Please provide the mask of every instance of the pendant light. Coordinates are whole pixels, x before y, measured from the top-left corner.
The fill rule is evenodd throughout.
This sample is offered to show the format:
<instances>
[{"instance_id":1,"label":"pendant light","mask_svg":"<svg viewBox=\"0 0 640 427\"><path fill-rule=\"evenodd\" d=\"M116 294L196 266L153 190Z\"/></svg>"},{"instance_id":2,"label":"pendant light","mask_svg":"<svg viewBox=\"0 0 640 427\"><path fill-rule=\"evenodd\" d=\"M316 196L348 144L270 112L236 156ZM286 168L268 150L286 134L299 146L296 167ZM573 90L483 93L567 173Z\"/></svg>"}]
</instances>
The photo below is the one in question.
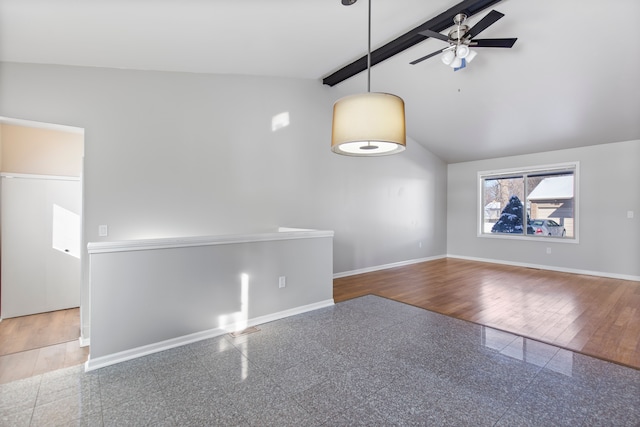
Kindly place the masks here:
<instances>
[{"instance_id":1,"label":"pendant light","mask_svg":"<svg viewBox=\"0 0 640 427\"><path fill-rule=\"evenodd\" d=\"M404 151L406 144L404 101L399 97L395 95L370 91L371 53L371 0L368 0L368 43L367 66L367 93L345 96L334 103L333 113L332 136L331 148L334 153L352 156L378 156L394 154ZM342 0L342 4L348 5L353 3L357 0Z\"/></svg>"}]
</instances>

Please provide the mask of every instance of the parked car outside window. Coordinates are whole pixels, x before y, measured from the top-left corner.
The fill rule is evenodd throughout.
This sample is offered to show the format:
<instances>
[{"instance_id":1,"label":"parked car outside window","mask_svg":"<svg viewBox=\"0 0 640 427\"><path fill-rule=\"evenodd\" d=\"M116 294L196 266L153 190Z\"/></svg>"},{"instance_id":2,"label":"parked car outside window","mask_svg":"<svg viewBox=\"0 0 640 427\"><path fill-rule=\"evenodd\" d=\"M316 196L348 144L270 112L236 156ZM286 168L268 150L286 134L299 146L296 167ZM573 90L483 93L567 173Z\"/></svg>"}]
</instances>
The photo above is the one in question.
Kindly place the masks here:
<instances>
[{"instance_id":1,"label":"parked car outside window","mask_svg":"<svg viewBox=\"0 0 640 427\"><path fill-rule=\"evenodd\" d=\"M543 236L557 236L564 237L566 233L565 227L552 220L548 219L531 219L530 224L534 230L534 235Z\"/></svg>"}]
</instances>

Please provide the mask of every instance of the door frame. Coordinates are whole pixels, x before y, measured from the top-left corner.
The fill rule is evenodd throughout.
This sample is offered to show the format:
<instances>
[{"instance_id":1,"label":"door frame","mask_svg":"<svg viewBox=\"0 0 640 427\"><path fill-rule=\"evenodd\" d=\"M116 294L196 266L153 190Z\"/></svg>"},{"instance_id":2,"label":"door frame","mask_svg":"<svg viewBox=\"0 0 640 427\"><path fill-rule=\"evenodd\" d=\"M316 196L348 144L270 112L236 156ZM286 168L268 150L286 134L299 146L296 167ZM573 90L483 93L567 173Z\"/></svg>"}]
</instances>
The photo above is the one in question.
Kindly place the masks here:
<instances>
[{"instance_id":1,"label":"door frame","mask_svg":"<svg viewBox=\"0 0 640 427\"><path fill-rule=\"evenodd\" d=\"M85 129L80 127L58 124L29 120L0 116L0 124L4 124L25 127L59 131L83 135L83 145L81 163L81 169L79 178L80 184L81 209L80 216L80 238L81 242L80 259L80 334L79 338L80 346L89 346L88 331L84 330L88 328L90 323L89 318L90 311L88 307L89 295L89 287L87 282L88 272L87 262L88 258L86 250L87 244L84 230L85 226L85 193L84 189L86 141L84 137L85 133Z\"/></svg>"}]
</instances>

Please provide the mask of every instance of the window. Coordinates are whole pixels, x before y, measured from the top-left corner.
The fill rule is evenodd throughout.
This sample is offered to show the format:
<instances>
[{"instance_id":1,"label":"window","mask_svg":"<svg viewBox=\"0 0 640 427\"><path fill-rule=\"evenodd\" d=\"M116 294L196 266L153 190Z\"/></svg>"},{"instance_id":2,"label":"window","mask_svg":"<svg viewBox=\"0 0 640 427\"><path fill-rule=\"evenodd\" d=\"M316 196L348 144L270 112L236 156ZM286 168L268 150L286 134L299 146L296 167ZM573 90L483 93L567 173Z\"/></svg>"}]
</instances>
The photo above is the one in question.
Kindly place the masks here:
<instances>
[{"instance_id":1,"label":"window","mask_svg":"<svg viewBox=\"0 0 640 427\"><path fill-rule=\"evenodd\" d=\"M577 241L577 186L578 162L569 164L543 166L517 170L512 169L508 170L482 172L478 174L480 202L479 211L479 236L506 236L536 239L545 238Z\"/></svg>"}]
</instances>

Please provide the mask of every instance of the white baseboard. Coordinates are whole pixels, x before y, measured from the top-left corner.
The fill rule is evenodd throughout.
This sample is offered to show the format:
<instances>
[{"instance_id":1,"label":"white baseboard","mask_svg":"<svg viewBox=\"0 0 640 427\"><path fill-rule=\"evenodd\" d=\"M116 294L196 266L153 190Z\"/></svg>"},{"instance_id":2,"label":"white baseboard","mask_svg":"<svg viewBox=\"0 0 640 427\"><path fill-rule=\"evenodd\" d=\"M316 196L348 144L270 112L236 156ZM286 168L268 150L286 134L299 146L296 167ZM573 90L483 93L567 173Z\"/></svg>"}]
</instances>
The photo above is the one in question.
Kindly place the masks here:
<instances>
[{"instance_id":1,"label":"white baseboard","mask_svg":"<svg viewBox=\"0 0 640 427\"><path fill-rule=\"evenodd\" d=\"M311 304L286 310L279 312L254 318L249 320L247 326L248 327L254 326L270 322L295 315L335 305L333 298L326 300ZM226 331L230 332L238 329L227 328Z\"/></svg>"},{"instance_id":2,"label":"white baseboard","mask_svg":"<svg viewBox=\"0 0 640 427\"><path fill-rule=\"evenodd\" d=\"M222 329L217 328L209 330L175 338L156 343L151 344L120 352L105 356L94 358L89 357L89 359L85 364L85 372L91 371L108 366L144 356L166 350L202 340L222 335L228 332Z\"/></svg>"},{"instance_id":3,"label":"white baseboard","mask_svg":"<svg viewBox=\"0 0 640 427\"><path fill-rule=\"evenodd\" d=\"M515 262L491 259L448 254L446 257L450 258L459 259L482 262L531 268L537 269L570 273L609 278L633 281L640 281L640 276L628 275L613 273L595 271L579 269L568 268L553 266L535 264Z\"/></svg>"},{"instance_id":4,"label":"white baseboard","mask_svg":"<svg viewBox=\"0 0 640 427\"><path fill-rule=\"evenodd\" d=\"M85 338L81 336L79 338L79 346L82 347L86 347L90 346L90 340L89 338Z\"/></svg>"},{"instance_id":5,"label":"white baseboard","mask_svg":"<svg viewBox=\"0 0 640 427\"><path fill-rule=\"evenodd\" d=\"M610 278L633 281L640 281L640 276L628 275L613 273L585 270L543 265L507 261L483 258L462 256L458 255L447 254L427 258L417 259L382 265L355 270L337 273L333 275L333 279L344 277L376 271L413 264L445 258L461 259L482 262L523 267L562 272Z\"/></svg>"},{"instance_id":6,"label":"white baseboard","mask_svg":"<svg viewBox=\"0 0 640 427\"><path fill-rule=\"evenodd\" d=\"M323 301L271 314L250 319L241 326L229 325L224 328L216 328L187 335L151 344L93 359L89 356L89 360L85 363L85 372L91 371L118 363L166 350L199 341L215 337L226 334L232 331L254 326L322 308L334 305L334 299L329 299Z\"/></svg>"},{"instance_id":7,"label":"white baseboard","mask_svg":"<svg viewBox=\"0 0 640 427\"><path fill-rule=\"evenodd\" d=\"M409 265L413 264L445 258L448 257L445 255L438 255L438 256L416 259L375 266L354 270L344 272L336 273L333 276L334 279L339 278L360 274L376 271L383 270L396 267Z\"/></svg>"}]
</instances>

